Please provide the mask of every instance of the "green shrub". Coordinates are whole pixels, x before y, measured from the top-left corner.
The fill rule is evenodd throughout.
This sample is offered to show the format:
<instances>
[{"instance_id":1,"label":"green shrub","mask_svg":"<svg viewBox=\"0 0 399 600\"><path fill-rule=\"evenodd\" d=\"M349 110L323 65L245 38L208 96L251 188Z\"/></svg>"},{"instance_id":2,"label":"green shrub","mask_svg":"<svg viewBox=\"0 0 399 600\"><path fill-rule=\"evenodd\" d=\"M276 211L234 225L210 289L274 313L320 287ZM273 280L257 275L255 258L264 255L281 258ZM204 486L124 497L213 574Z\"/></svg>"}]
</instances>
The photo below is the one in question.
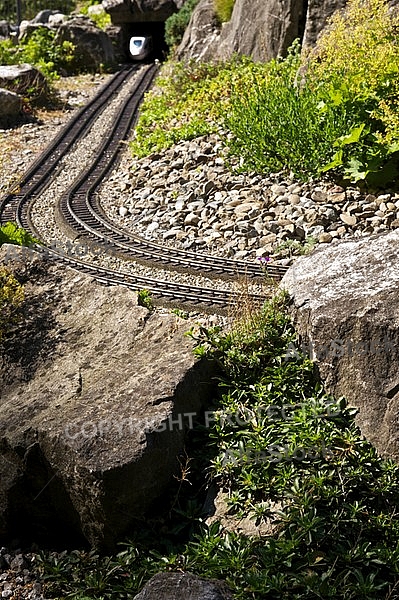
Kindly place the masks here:
<instances>
[{"instance_id":1,"label":"green shrub","mask_svg":"<svg viewBox=\"0 0 399 600\"><path fill-rule=\"evenodd\" d=\"M140 110L140 116L135 131L135 137L131 146L134 155L140 157L165 149L184 139L190 139L213 132L219 129L229 105L231 89L234 83L249 81L253 70L259 70L259 66L252 63L249 59L244 57L233 59L225 63L198 63L194 61L183 63L171 61L165 65L154 89L147 93Z\"/></svg>"},{"instance_id":2,"label":"green shrub","mask_svg":"<svg viewBox=\"0 0 399 600\"><path fill-rule=\"evenodd\" d=\"M94 13L89 14L89 7L94 5L98 5L98 2L96 1L87 0L84 4L79 7L79 12L85 15L88 15L93 22L101 29L105 30L106 27L111 24L111 18L109 14L104 10L98 14Z\"/></svg>"},{"instance_id":3,"label":"green shrub","mask_svg":"<svg viewBox=\"0 0 399 600\"><path fill-rule=\"evenodd\" d=\"M214 9L219 21L222 23L227 22L230 20L234 6L236 0L214 0Z\"/></svg>"},{"instance_id":4,"label":"green shrub","mask_svg":"<svg viewBox=\"0 0 399 600\"><path fill-rule=\"evenodd\" d=\"M186 0L182 7L179 11L168 18L165 23L165 41L170 48L176 47L182 40L185 30L189 23L191 15L199 0Z\"/></svg>"},{"instance_id":5,"label":"green shrub","mask_svg":"<svg viewBox=\"0 0 399 600\"><path fill-rule=\"evenodd\" d=\"M137 296L138 305L146 308L151 311L154 308L151 293L149 290L145 289L140 289Z\"/></svg>"},{"instance_id":6,"label":"green shrub","mask_svg":"<svg viewBox=\"0 0 399 600\"><path fill-rule=\"evenodd\" d=\"M161 81L157 93L149 95L143 109L145 114L139 123L134 151L139 156L165 148L181 140L217 130L220 125L231 132L229 143L231 155L239 159L242 171L254 170L259 172L284 171L302 179L322 176L326 173L355 182L365 180L375 187L393 181L399 172L399 112L397 106L399 91L399 58L396 35L399 25L399 17L389 11L386 0L349 0L345 11L336 14L314 50L301 53L298 43L294 44L287 57L256 65L250 61L237 59L207 68L173 64L170 68L170 82Z\"/></svg>"},{"instance_id":7,"label":"green shrub","mask_svg":"<svg viewBox=\"0 0 399 600\"><path fill-rule=\"evenodd\" d=\"M326 33L322 35L315 50L306 53L301 57L296 46L284 60L271 61L265 68L264 75L253 80L253 86L249 89L237 86L226 123L233 133L232 154L241 157L243 168L261 171L290 171L299 178L317 177L329 171L355 182L364 179L375 185L393 181L398 173L399 139L399 116L397 107L399 64L396 35L399 24L399 16L392 15L385 0L350 0L345 10L334 16Z\"/></svg>"},{"instance_id":8,"label":"green shrub","mask_svg":"<svg viewBox=\"0 0 399 600\"><path fill-rule=\"evenodd\" d=\"M262 72L253 76L252 85L244 85L240 82L235 87L225 125L234 134L230 145L231 153L240 158L244 169L264 172L291 171L296 177L304 179L310 176L319 175L321 166L330 161L334 153L333 144L338 137L346 133L350 127L356 123L355 117L347 112L344 106L325 105L320 103L320 98L307 86L300 88L297 84L297 74L301 64L300 49L296 43L290 51L288 57L283 60L274 60L265 65Z\"/></svg>"},{"instance_id":9,"label":"green shrub","mask_svg":"<svg viewBox=\"0 0 399 600\"><path fill-rule=\"evenodd\" d=\"M56 44L55 39L56 33L52 30L43 26L32 32L27 39L22 39L17 45L9 40L0 41L0 63L7 65L25 63L31 64L40 70L47 79L51 81L59 77L59 73L68 70L74 59L74 46L71 42L65 41L61 44ZM42 83L38 86L33 85L30 89L26 90L26 96L30 99L42 98L51 95L51 91L48 88L44 89Z\"/></svg>"},{"instance_id":10,"label":"green shrub","mask_svg":"<svg viewBox=\"0 0 399 600\"><path fill-rule=\"evenodd\" d=\"M399 55L397 49L397 33L399 25L399 13L390 11L386 0L350 0L345 10L334 15L327 30L321 37L315 50L306 55L308 86L327 104L345 105L347 111L358 117L354 128L348 128L347 135L336 140L334 158L330 165L325 165L324 170L339 169L353 181L365 179L382 183L393 179L397 175L399 142L399 114L397 100L399 93Z\"/></svg>"}]
</instances>

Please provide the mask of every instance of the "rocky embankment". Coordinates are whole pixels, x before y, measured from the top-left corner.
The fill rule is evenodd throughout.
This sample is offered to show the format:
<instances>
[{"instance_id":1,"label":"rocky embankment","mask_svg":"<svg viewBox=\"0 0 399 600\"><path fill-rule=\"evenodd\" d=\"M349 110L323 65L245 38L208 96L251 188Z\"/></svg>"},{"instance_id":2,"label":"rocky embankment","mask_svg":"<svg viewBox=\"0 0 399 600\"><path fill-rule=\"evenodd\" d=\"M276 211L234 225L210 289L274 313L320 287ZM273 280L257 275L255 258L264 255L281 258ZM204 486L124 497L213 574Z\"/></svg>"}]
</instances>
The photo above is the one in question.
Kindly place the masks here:
<instances>
[{"instance_id":1,"label":"rocky embankment","mask_svg":"<svg viewBox=\"0 0 399 600\"><path fill-rule=\"evenodd\" d=\"M132 162L131 156L127 153L118 168L102 188L102 204L105 211L122 226L155 241L181 248L238 259L254 260L258 257L273 254L277 260L289 257L298 245L308 240L321 244L335 243L339 240L370 235L399 227L399 193L388 190L378 194L365 193L356 187L341 187L326 181L299 182L280 174L269 175L239 174L230 170L220 136L213 135L178 144L165 152Z\"/></svg>"}]
</instances>

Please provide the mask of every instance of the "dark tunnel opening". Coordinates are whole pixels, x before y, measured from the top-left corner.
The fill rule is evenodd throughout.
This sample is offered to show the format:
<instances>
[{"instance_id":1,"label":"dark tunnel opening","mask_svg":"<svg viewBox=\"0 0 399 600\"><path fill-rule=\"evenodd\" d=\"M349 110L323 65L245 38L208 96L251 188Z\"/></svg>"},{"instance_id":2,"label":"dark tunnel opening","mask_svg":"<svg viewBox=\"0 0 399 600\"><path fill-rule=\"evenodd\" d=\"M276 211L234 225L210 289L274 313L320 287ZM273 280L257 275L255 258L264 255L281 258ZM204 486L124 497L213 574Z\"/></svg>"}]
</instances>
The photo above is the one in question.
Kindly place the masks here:
<instances>
[{"instance_id":1,"label":"dark tunnel opening","mask_svg":"<svg viewBox=\"0 0 399 600\"><path fill-rule=\"evenodd\" d=\"M168 54L169 50L168 46L165 41L165 22L138 22L136 23L125 23L121 25L123 33L121 42L122 44L122 50L128 62L149 62L157 59L161 61L165 60ZM132 37L142 37L149 38L151 42L151 49L150 53L142 58L141 56L134 57L129 50L130 41Z\"/></svg>"}]
</instances>

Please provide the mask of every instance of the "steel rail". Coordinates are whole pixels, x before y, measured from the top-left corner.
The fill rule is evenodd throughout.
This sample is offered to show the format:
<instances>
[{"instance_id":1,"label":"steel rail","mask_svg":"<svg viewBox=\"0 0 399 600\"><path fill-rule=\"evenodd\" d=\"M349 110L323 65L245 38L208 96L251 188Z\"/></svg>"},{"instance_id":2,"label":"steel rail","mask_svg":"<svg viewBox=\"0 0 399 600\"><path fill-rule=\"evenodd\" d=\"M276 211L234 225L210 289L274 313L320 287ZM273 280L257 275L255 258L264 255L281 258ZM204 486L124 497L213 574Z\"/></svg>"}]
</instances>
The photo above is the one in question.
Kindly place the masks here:
<instances>
[{"instance_id":1,"label":"steel rail","mask_svg":"<svg viewBox=\"0 0 399 600\"><path fill-rule=\"evenodd\" d=\"M205 273L210 277L231 279L240 276L258 279L264 277L259 265L250 263L246 261L234 260L172 248L150 241L116 226L104 213L96 198L98 189L109 172L117 162L120 154L120 142L126 139L136 118L142 95L141 89L137 89L125 102L112 128L89 169L75 180L72 185L61 197L58 203L58 213L73 233L89 237L92 241L99 240L106 243L108 248L112 247L115 254L150 266L155 264L167 269L190 272ZM268 265L267 270L268 276L279 280L288 268L281 266Z\"/></svg>"},{"instance_id":2,"label":"steel rail","mask_svg":"<svg viewBox=\"0 0 399 600\"><path fill-rule=\"evenodd\" d=\"M3 224L8 221L17 221L17 212L19 207L32 200L35 195L39 195L49 183L54 176L55 170L64 156L69 152L72 147L86 132L90 128L101 112L105 109L116 90L120 88L123 83L132 78L137 71L137 67L125 66L110 79L103 85L95 96L83 107L77 111L22 176L12 187L10 191L0 199L0 223Z\"/></svg>"},{"instance_id":3,"label":"steel rail","mask_svg":"<svg viewBox=\"0 0 399 600\"><path fill-rule=\"evenodd\" d=\"M90 246L104 247L113 254L120 255L125 259L133 260L161 268L166 268L221 278L235 278L240 275L249 278L261 276L259 267L243 261L237 261L180 250L148 241L116 226L103 212L96 197L98 188L106 175L119 159L121 142L127 138L136 119L144 93L150 86L157 70L156 65L151 65L146 69L142 70L129 97L123 102L110 130L104 132L104 139L90 167L76 179L66 193L62 194L58 207L58 212L67 228L76 236L87 238ZM111 100L114 93L126 79L130 79L136 69L126 67L109 81L90 102L71 119L20 180L20 190L12 191L0 202L0 223L13 220L40 238L31 217L31 209L36 198L52 180L56 166L93 123L96 118ZM88 274L98 281L111 285L122 285L135 290L148 289L156 299L173 304L211 309L217 312L223 312L234 302L237 292L194 286L152 278L133 275L97 266L53 249L41 247L40 251L45 252L52 258ZM269 275L277 279L283 277L286 267L268 267ZM251 295L254 302L263 302L263 295Z\"/></svg>"}]
</instances>

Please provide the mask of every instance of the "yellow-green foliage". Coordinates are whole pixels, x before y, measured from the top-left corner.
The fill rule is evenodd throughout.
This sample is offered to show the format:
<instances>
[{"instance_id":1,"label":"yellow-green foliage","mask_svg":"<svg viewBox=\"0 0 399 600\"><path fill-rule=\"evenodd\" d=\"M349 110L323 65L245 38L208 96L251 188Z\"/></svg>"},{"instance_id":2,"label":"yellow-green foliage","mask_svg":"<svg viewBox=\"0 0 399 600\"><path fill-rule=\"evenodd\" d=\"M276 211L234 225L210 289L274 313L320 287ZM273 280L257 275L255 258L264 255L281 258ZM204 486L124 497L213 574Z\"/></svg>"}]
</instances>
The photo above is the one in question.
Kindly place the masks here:
<instances>
[{"instance_id":1,"label":"yellow-green foliage","mask_svg":"<svg viewBox=\"0 0 399 600\"><path fill-rule=\"evenodd\" d=\"M3 267L0 267L0 341L10 325L16 321L18 317L18 310L24 299L24 291L22 286L13 275L13 274Z\"/></svg>"},{"instance_id":2,"label":"yellow-green foliage","mask_svg":"<svg viewBox=\"0 0 399 600\"><path fill-rule=\"evenodd\" d=\"M398 30L399 26L399 14L390 11L386 0L349 0L345 10L336 12L330 20L330 25L319 39L316 49L308 55L308 79L316 86L330 84L336 95L337 101L348 98L362 102L375 99L375 106L371 116L381 120L386 127L385 133L377 132L377 138L381 141L385 140L390 143L398 140L399 126L398 98L399 88L398 80L399 72Z\"/></svg>"},{"instance_id":3,"label":"yellow-green foliage","mask_svg":"<svg viewBox=\"0 0 399 600\"><path fill-rule=\"evenodd\" d=\"M214 9L216 14L218 18L221 23L229 21L231 17L235 2L235 0L214 0Z\"/></svg>"},{"instance_id":4,"label":"yellow-green foliage","mask_svg":"<svg viewBox=\"0 0 399 600\"><path fill-rule=\"evenodd\" d=\"M232 86L244 86L251 85L253 80L252 72L264 72L265 65L255 65L249 58L234 58L230 62L214 64L190 62L186 64L175 62L166 63L154 89L147 94L140 110L140 117L135 132L135 138L131 146L134 155L140 157L169 147L183 139L191 139L217 130L222 122L228 108L231 94Z\"/></svg>"},{"instance_id":5,"label":"yellow-green foliage","mask_svg":"<svg viewBox=\"0 0 399 600\"><path fill-rule=\"evenodd\" d=\"M79 8L79 12L90 17L90 18L99 28L104 30L107 26L111 24L111 19L109 14L104 10L99 13L93 13L89 14L89 7L96 4L89 0L83 3Z\"/></svg>"},{"instance_id":6,"label":"yellow-green foliage","mask_svg":"<svg viewBox=\"0 0 399 600\"><path fill-rule=\"evenodd\" d=\"M32 64L38 68L50 81L59 78L58 71L68 70L74 59L74 54L75 46L71 42L65 41L60 45L55 43L56 32L44 26L32 32L28 39L22 38L18 44L16 44L10 40L4 40L0 41L0 64L9 65L13 64L26 63ZM27 90L26 95L29 99L34 99L43 95L43 89L34 84Z\"/></svg>"},{"instance_id":7,"label":"yellow-green foliage","mask_svg":"<svg viewBox=\"0 0 399 600\"><path fill-rule=\"evenodd\" d=\"M336 12L330 20L330 25L320 37L316 48L310 55L311 60L310 64L309 75L316 80L336 82L340 77L347 91L359 97L363 95L369 96L371 90L377 90L382 85L389 85L396 76L399 70L399 57L396 32L399 25L399 16L392 15L385 0L349 0L345 10Z\"/></svg>"}]
</instances>

